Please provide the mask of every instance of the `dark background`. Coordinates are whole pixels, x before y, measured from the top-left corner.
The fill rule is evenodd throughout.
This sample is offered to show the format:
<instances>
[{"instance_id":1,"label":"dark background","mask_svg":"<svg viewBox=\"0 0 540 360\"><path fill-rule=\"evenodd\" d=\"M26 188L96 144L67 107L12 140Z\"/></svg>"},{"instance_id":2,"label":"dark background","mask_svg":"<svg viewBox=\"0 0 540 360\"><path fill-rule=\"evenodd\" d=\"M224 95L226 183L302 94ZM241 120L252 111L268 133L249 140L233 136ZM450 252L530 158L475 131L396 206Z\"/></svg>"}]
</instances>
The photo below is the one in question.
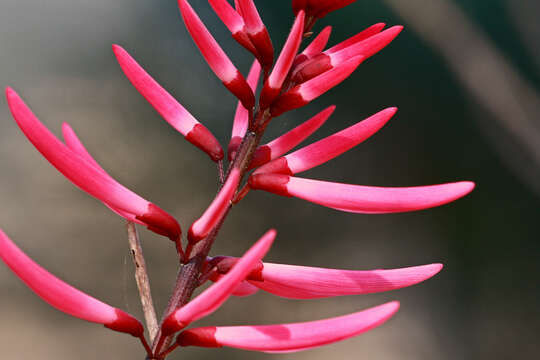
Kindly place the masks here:
<instances>
[{"instance_id":1,"label":"dark background","mask_svg":"<svg viewBox=\"0 0 540 360\"><path fill-rule=\"evenodd\" d=\"M228 301L217 313L197 323L210 325L294 322L341 315L395 299L401 301L401 311L384 326L352 340L298 354L270 355L234 350L187 349L171 358L286 359L525 359L538 357L538 250L540 205L538 91L540 87L540 7L535 0L429 0L362 0L322 20L314 29L333 24L332 45L376 22L405 25L405 30L390 47L363 64L348 81L303 109L292 112L272 122L268 139L293 127L330 104L339 106L331 119L312 139L320 138L352 124L388 106L399 106L399 113L380 132L354 150L301 176L358 184L389 186L411 186L473 179L478 187L466 198L440 208L415 213L386 215L359 215L339 212L302 201L254 191L232 212L212 253L238 255L271 226L279 231L268 261L348 269L388 268L442 262L446 268L433 279L411 288L381 294L307 301L286 300L263 294ZM0 85L15 87L50 130L60 135L61 122L69 121L95 158L120 182L174 214L186 231L212 199L216 188L215 166L160 118L124 77L110 49L112 43L121 44L226 146L236 102L213 75L186 32L174 0L114 0L75 1L3 0L0 4ZM12 119L4 99L0 101L0 226L26 252L53 273L94 296L142 318L128 252L123 220L68 182L29 144ZM43 303L4 267L0 265L0 346L3 358L18 359L142 359L142 351L135 339L64 315ZM164 307L176 273L174 250L169 242L141 228L158 313ZM252 58L235 43L204 0L192 0L192 4L241 71L247 71ZM279 50L293 21L289 1L256 1L276 46Z\"/></svg>"}]
</instances>

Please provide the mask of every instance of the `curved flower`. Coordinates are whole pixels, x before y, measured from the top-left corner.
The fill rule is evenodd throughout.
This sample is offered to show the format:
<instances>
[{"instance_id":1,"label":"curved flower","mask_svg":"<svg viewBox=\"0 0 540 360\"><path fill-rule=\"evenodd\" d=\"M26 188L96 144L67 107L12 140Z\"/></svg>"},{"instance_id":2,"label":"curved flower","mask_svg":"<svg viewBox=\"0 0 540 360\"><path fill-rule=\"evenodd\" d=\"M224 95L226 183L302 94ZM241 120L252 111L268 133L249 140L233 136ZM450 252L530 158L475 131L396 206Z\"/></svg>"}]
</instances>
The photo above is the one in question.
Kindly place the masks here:
<instances>
[{"instance_id":1,"label":"curved flower","mask_svg":"<svg viewBox=\"0 0 540 360\"><path fill-rule=\"evenodd\" d=\"M233 169L227 181L222 188L213 201L201 217L195 222L191 226L188 233L188 239L191 244L195 243L205 238L208 234L221 219L228 208L239 184L240 178L240 171L237 169Z\"/></svg>"},{"instance_id":2,"label":"curved flower","mask_svg":"<svg viewBox=\"0 0 540 360\"><path fill-rule=\"evenodd\" d=\"M180 11L185 24L194 41L205 59L215 74L223 83L242 103L246 109L252 109L255 103L255 98L253 92L242 75L233 64L202 22L187 0L178 0Z\"/></svg>"},{"instance_id":3,"label":"curved flower","mask_svg":"<svg viewBox=\"0 0 540 360\"><path fill-rule=\"evenodd\" d=\"M32 260L13 243L0 228L0 257L9 268L34 292L46 302L55 308L67 314L87 321L101 324L113 330L130 334L142 339L144 330L140 322L132 316L119 309L104 303L76 289L48 272Z\"/></svg>"},{"instance_id":4,"label":"curved flower","mask_svg":"<svg viewBox=\"0 0 540 360\"><path fill-rule=\"evenodd\" d=\"M281 297L296 299L309 299L351 295L358 295L389 291L415 285L436 275L442 268L443 264L433 264L394 269L360 270L344 270L271 263L264 263L257 265L247 277L246 282L260 289ZM216 271L222 276L227 273L235 262L236 258L216 257L209 260L209 264L215 263ZM244 288L240 293L244 297L248 290ZM220 277L210 277L211 281L216 281Z\"/></svg>"},{"instance_id":5,"label":"curved flower","mask_svg":"<svg viewBox=\"0 0 540 360\"><path fill-rule=\"evenodd\" d=\"M237 0L236 5L237 10L242 16L245 23L245 29L252 43L255 47L259 56L258 60L267 73L273 63L274 53L273 45L266 27L263 22L253 1L254 0Z\"/></svg>"},{"instance_id":6,"label":"curved flower","mask_svg":"<svg viewBox=\"0 0 540 360\"><path fill-rule=\"evenodd\" d=\"M187 140L208 154L212 160L217 161L221 160L224 155L221 145L207 128L199 122L179 103L144 70L121 46L113 45L113 51L123 71L132 84L172 127L185 136Z\"/></svg>"},{"instance_id":7,"label":"curved flower","mask_svg":"<svg viewBox=\"0 0 540 360\"><path fill-rule=\"evenodd\" d=\"M272 325L208 327L188 329L177 336L177 345L184 346L219 347L225 346L255 351L270 352L292 352L305 350L347 339L372 329L382 324L395 314L399 308L399 302L394 301L359 312L343 316L322 320L300 323Z\"/></svg>"},{"instance_id":8,"label":"curved flower","mask_svg":"<svg viewBox=\"0 0 540 360\"><path fill-rule=\"evenodd\" d=\"M56 168L73 183L81 189L103 202L117 212L125 214L128 220L137 220L147 226L149 230L168 237L173 241L180 242L181 229L176 220L170 215L157 206L134 193L117 182L113 179L99 167L78 154L56 138L35 116L15 91L10 88L6 88L6 95L9 107L15 120L23 132L40 153Z\"/></svg>"},{"instance_id":9,"label":"curved flower","mask_svg":"<svg viewBox=\"0 0 540 360\"><path fill-rule=\"evenodd\" d=\"M288 175L264 173L251 176L249 182L251 188L265 190L283 196L293 196L328 207L345 212L378 214L414 211L425 209L442 205L453 201L464 196L472 191L474 187L474 183L466 181L444 184L425 186L393 188L389 187L377 187L337 183L294 177Z\"/></svg>"},{"instance_id":10,"label":"curved flower","mask_svg":"<svg viewBox=\"0 0 540 360\"><path fill-rule=\"evenodd\" d=\"M332 114L336 107L332 105L298 126L268 143L257 148L249 167L251 168L255 168L265 164L281 156L299 144L321 127Z\"/></svg>"},{"instance_id":11,"label":"curved flower","mask_svg":"<svg viewBox=\"0 0 540 360\"><path fill-rule=\"evenodd\" d=\"M340 155L356 146L364 141L379 130L393 117L398 108L388 108L354 125L287 155L274 160L257 169L253 174L264 173L280 173L290 175L305 171L324 163Z\"/></svg>"}]
</instances>

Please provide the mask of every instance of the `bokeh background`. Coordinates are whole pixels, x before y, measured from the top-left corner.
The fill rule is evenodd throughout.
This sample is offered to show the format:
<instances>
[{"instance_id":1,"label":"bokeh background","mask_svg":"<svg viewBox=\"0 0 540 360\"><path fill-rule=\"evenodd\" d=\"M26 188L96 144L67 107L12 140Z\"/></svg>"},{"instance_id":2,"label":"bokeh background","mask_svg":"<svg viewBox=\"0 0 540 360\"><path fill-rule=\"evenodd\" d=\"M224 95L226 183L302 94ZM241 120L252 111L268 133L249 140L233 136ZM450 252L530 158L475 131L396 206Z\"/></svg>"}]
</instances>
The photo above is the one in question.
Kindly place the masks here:
<instances>
[{"instance_id":1,"label":"bokeh background","mask_svg":"<svg viewBox=\"0 0 540 360\"><path fill-rule=\"evenodd\" d=\"M303 353L272 355L232 350L187 349L170 357L174 359L411 359L535 359L539 353L538 273L540 197L540 22L540 3L535 0L362 0L320 21L316 29L333 24L332 45L376 22L406 25L406 29L390 47L363 64L349 80L312 104L273 121L268 138L286 131L332 103L339 107L329 122L314 136L315 140L352 124L390 105L401 109L389 124L365 143L337 159L309 172L307 177L360 184L391 186L411 186L472 179L478 186L470 196L440 208L415 213L388 215L358 215L338 212L302 201L254 191L232 212L212 253L239 255L270 226L279 230L278 240L266 259L276 262L350 269L388 268L442 262L446 268L432 280L410 288L382 294L307 301L286 300L263 294L230 300L217 312L199 323L208 325L304 321L345 314L397 298L403 304L399 313L384 326L354 339ZM45 124L57 135L64 120L72 125L95 158L122 183L175 215L186 230L212 199L217 185L214 165L163 121L126 80L115 60L110 45L120 43L226 145L236 102L210 71L186 31L174 0L105 0L83 1L1 0L0 5L0 85L16 88ZM127 249L124 221L68 182L32 147L12 120L4 98L0 102L0 225L18 245L53 273L102 300L142 317ZM0 348L5 359L142 359L142 349L134 339L69 317L45 305L2 265L0 271ZM174 250L168 241L140 228L158 311L164 308L176 274ZM252 58L234 43L205 0L192 0L193 5L240 69L247 71ZM293 20L289 1L257 1L277 49L281 47Z\"/></svg>"}]
</instances>

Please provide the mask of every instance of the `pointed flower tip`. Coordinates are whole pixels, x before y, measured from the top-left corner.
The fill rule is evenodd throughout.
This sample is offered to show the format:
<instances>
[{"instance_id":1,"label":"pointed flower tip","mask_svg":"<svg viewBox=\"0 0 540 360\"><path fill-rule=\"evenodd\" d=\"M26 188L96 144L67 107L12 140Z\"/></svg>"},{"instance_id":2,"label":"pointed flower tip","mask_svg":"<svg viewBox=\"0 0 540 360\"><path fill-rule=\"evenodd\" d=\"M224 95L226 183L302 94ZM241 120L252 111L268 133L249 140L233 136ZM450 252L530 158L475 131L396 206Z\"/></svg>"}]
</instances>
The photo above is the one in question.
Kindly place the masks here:
<instances>
[{"instance_id":1,"label":"pointed flower tip","mask_svg":"<svg viewBox=\"0 0 540 360\"><path fill-rule=\"evenodd\" d=\"M224 346L248 350L274 353L293 352L306 350L333 343L359 335L383 324L399 310L399 302L394 301L362 311L342 316L321 320L299 323L256 326L240 326L210 327L190 329L180 334L177 339L177 343L182 346L219 347Z\"/></svg>"},{"instance_id":2,"label":"pointed flower tip","mask_svg":"<svg viewBox=\"0 0 540 360\"><path fill-rule=\"evenodd\" d=\"M189 230L188 237L188 241L193 244L205 238L215 226L220 221L230 205L230 203L237 189L240 179L240 170L235 168L230 173L229 177L224 185L213 201L201 217L193 223Z\"/></svg>"},{"instance_id":3,"label":"pointed flower tip","mask_svg":"<svg viewBox=\"0 0 540 360\"><path fill-rule=\"evenodd\" d=\"M162 326L163 334L169 335L184 328L192 322L197 320L210 314L218 308L231 296L242 281L248 276L255 266L259 263L270 248L276 236L276 231L272 229L265 233L238 261L229 272L225 275L217 282L204 291L190 302L184 306L178 309L168 316Z\"/></svg>"},{"instance_id":4,"label":"pointed flower tip","mask_svg":"<svg viewBox=\"0 0 540 360\"><path fill-rule=\"evenodd\" d=\"M143 326L138 320L121 310L104 303L78 290L48 272L30 258L12 242L6 234L0 228L0 257L4 262L25 284L41 298L53 307L67 314L80 319L96 323L100 323L113 330L130 334L136 337L143 337Z\"/></svg>"}]
</instances>

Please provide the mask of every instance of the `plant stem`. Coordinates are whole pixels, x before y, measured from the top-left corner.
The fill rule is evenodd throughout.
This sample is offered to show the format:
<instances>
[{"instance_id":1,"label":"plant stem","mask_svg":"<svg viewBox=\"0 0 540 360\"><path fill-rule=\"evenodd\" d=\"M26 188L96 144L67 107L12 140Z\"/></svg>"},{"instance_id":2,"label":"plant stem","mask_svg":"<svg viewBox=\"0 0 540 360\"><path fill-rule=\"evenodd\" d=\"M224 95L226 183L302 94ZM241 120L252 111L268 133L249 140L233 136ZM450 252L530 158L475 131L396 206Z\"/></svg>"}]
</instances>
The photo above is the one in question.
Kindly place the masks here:
<instances>
[{"instance_id":1,"label":"plant stem","mask_svg":"<svg viewBox=\"0 0 540 360\"><path fill-rule=\"evenodd\" d=\"M150 342L152 342L158 331L158 326L156 314L152 298L149 279L146 265L140 241L137 230L133 222L128 221L126 225L130 250L135 268L135 277L146 323L149 332Z\"/></svg>"}]
</instances>

